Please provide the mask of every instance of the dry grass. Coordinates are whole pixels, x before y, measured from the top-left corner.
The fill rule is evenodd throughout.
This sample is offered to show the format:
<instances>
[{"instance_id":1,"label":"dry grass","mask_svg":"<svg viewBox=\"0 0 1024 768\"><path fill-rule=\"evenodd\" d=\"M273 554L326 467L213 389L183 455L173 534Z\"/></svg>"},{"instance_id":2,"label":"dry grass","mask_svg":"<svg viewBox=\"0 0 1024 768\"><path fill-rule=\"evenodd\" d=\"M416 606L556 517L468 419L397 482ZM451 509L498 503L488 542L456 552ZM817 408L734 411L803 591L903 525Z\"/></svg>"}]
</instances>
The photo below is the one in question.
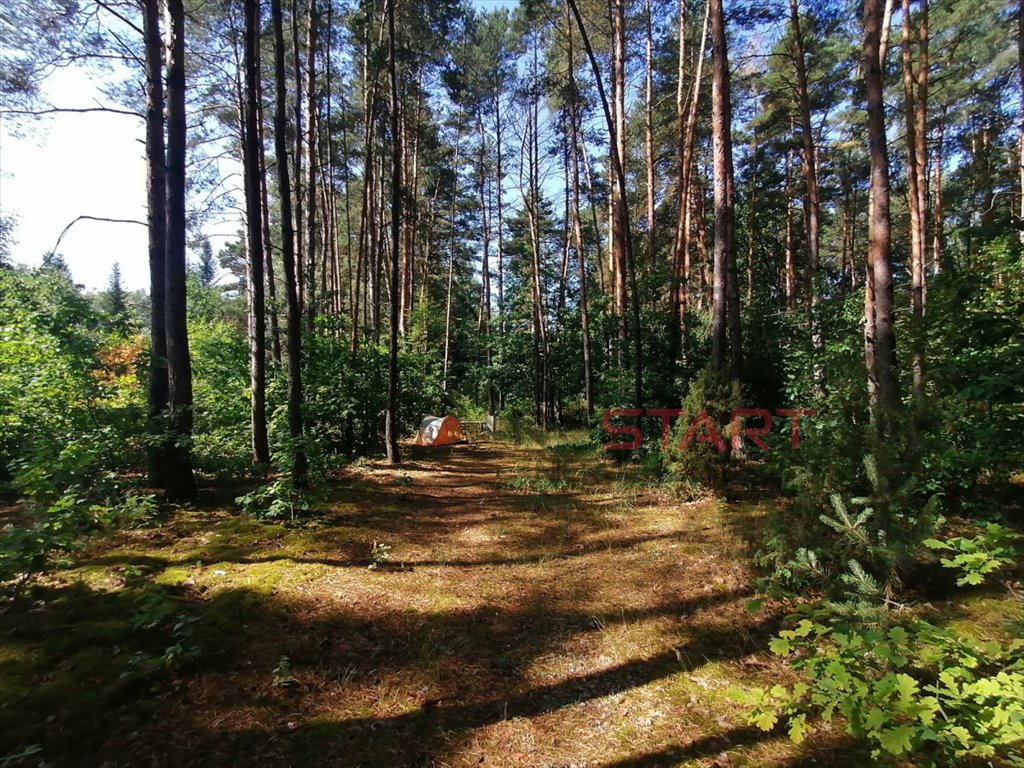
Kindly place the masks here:
<instances>
[{"instance_id":1,"label":"dry grass","mask_svg":"<svg viewBox=\"0 0 1024 768\"><path fill-rule=\"evenodd\" d=\"M826 734L801 748L745 727L727 695L729 687L785 677L786 671L763 652L776 621L766 612L752 616L744 607L751 583L743 541L727 506L714 500L685 504L632 479L630 471L568 449L480 443L435 451L418 451L398 471L373 462L338 476L323 517L301 528L267 524L220 511L183 515L161 529L127 533L90 555L82 567L38 588L34 605L17 606L4 617L0 642L0 753L38 743L47 765L168 766L613 766L838 764L841 744ZM197 617L202 656L167 678L123 682L117 675L134 640L121 575L127 566L143 567ZM392 567L367 570L374 541L392 545ZM287 656L294 684L281 685L275 670Z\"/></svg>"}]
</instances>

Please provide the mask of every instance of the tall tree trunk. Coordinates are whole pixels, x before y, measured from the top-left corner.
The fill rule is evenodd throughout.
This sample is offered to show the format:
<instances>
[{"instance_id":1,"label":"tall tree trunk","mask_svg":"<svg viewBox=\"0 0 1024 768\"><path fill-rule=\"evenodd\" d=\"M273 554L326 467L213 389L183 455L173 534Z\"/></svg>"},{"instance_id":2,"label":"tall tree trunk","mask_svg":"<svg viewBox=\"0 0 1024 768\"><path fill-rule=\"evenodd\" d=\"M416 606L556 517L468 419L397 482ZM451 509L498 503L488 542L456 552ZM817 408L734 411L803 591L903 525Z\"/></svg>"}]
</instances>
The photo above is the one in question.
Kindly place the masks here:
<instances>
[{"instance_id":1,"label":"tall tree trunk","mask_svg":"<svg viewBox=\"0 0 1024 768\"><path fill-rule=\"evenodd\" d=\"M292 443L292 478L296 487L303 488L307 483L308 463L304 446L302 364L302 316L298 291L291 181L288 163L287 87L285 65L285 46L281 0L271 0L271 10L274 39L274 61L276 100L274 127L277 171L281 212L282 254L287 308L287 414L290 438Z\"/></svg>"},{"instance_id":2,"label":"tall tree trunk","mask_svg":"<svg viewBox=\"0 0 1024 768\"><path fill-rule=\"evenodd\" d=\"M361 200L359 238L357 246L356 276L352 306L352 322L350 342L350 349L353 363L358 349L360 296L362 271L365 269L367 281L371 294L366 304L375 303L377 291L374 271L371 266L371 262L375 248L376 196L376 159L374 153L374 125L376 121L375 98L375 87L368 89L364 97L366 103L364 134L363 180ZM369 77L369 69L364 71L364 84Z\"/></svg>"},{"instance_id":3,"label":"tall tree trunk","mask_svg":"<svg viewBox=\"0 0 1024 768\"><path fill-rule=\"evenodd\" d=\"M496 414L498 408L497 393L493 379L494 351L491 336L492 310L491 275L490 254L492 238L490 215L490 203L488 194L487 157L487 146L482 109L478 105L477 120L480 143L480 149L478 181L481 216L482 261L481 266L481 300L479 324L479 331L485 341L485 358L488 371L487 376L487 389L488 415Z\"/></svg>"},{"instance_id":4,"label":"tall tree trunk","mask_svg":"<svg viewBox=\"0 0 1024 768\"><path fill-rule=\"evenodd\" d=\"M279 311L272 245L269 198L267 178L268 173L265 148L265 130L262 69L258 59L256 83L257 103L256 117L257 123L257 140L261 210L260 210L264 256L266 296L269 302L269 322L271 345L271 355L274 363L279 365L282 360L279 325Z\"/></svg>"},{"instance_id":5,"label":"tall tree trunk","mask_svg":"<svg viewBox=\"0 0 1024 768\"><path fill-rule=\"evenodd\" d=\"M167 249L165 279L165 316L166 322L170 424L174 441L168 452L168 462L165 468L165 487L169 498L190 498L196 491L189 446L192 429L192 379L187 327L186 270L186 231L185 176L187 140L186 125L184 11L182 0L167 0L166 9L169 38L166 69L167 123L166 171L167 194Z\"/></svg>"},{"instance_id":6,"label":"tall tree trunk","mask_svg":"<svg viewBox=\"0 0 1024 768\"><path fill-rule=\"evenodd\" d=\"M461 123L456 132L456 136L453 169L454 169L454 179L450 203L449 242L449 259L447 279L442 376L442 392L447 397L449 385L449 371L451 351L451 336L453 309L453 293L457 238L456 223L458 183L458 168L460 159L461 141Z\"/></svg>"},{"instance_id":7,"label":"tall tree trunk","mask_svg":"<svg viewBox=\"0 0 1024 768\"><path fill-rule=\"evenodd\" d=\"M695 221L694 235L695 235L698 272L697 309L703 311L709 302L708 269L710 265L709 253L707 241L706 206L706 189L699 183L694 185L695 192L690 196L693 203L693 217Z\"/></svg>"},{"instance_id":8,"label":"tall tree trunk","mask_svg":"<svg viewBox=\"0 0 1024 768\"><path fill-rule=\"evenodd\" d=\"M263 235L265 266L266 295L269 302L269 321L271 341L271 355L274 363L279 365L282 360L279 323L279 311L271 235L269 197L267 178L268 173L264 145L263 110L262 101L262 86L258 91L258 145L260 175L259 180L261 200L261 223Z\"/></svg>"},{"instance_id":9,"label":"tall tree trunk","mask_svg":"<svg viewBox=\"0 0 1024 768\"><path fill-rule=\"evenodd\" d=\"M269 464L270 458L266 413L266 317L264 301L264 258L263 223L258 116L259 112L260 12L259 3L245 3L244 14L244 68L245 92L243 155L247 237L249 314L248 321L250 366L250 415L252 456L254 464Z\"/></svg>"},{"instance_id":10,"label":"tall tree trunk","mask_svg":"<svg viewBox=\"0 0 1024 768\"><path fill-rule=\"evenodd\" d=\"M1020 197L1018 211L1018 224L1021 228L1019 234L1019 241L1024 244L1024 0L1020 0L1018 7L1018 26L1017 33L1019 81L1020 90L1019 95L1020 102L1018 110L1018 168L1019 190Z\"/></svg>"},{"instance_id":11,"label":"tall tree trunk","mask_svg":"<svg viewBox=\"0 0 1024 768\"><path fill-rule=\"evenodd\" d=\"M580 146L579 98L574 51L574 38L568 5L566 9L567 65L569 84L569 107L570 156L569 183L571 190L571 205L570 209L572 237L577 259L579 281L582 348L584 371L584 392L588 420L594 416L593 366L591 358L588 289L580 208L579 160Z\"/></svg>"},{"instance_id":12,"label":"tall tree trunk","mask_svg":"<svg viewBox=\"0 0 1024 768\"><path fill-rule=\"evenodd\" d=\"M318 134L318 106L316 83L316 57L318 17L316 5L316 0L309 0L307 11L307 74L306 78L307 132L307 178L306 233L305 240L306 244L305 261L307 294L305 304L307 326L312 336L315 329L317 309L316 304L316 289L317 237L316 219L317 203L317 180L319 167Z\"/></svg>"},{"instance_id":13,"label":"tall tree trunk","mask_svg":"<svg viewBox=\"0 0 1024 768\"><path fill-rule=\"evenodd\" d=\"M532 45L532 57L528 92L526 137L523 146L525 158L521 158L521 167L524 161L528 169L528 186L522 193L528 221L531 257L531 293L535 382L534 393L535 424L545 430L549 427L550 361L550 351L547 328L547 312L543 281L540 231L541 195L539 172L539 120L540 86L537 43L534 37Z\"/></svg>"},{"instance_id":14,"label":"tall tree trunk","mask_svg":"<svg viewBox=\"0 0 1024 768\"><path fill-rule=\"evenodd\" d=\"M879 52L879 58L884 78L884 71L887 55L891 30L891 24L894 7L899 0L879 0L882 4L882 25L880 33Z\"/></svg>"},{"instance_id":15,"label":"tall tree trunk","mask_svg":"<svg viewBox=\"0 0 1024 768\"><path fill-rule=\"evenodd\" d=\"M690 250L694 207L692 195L697 116L709 28L709 4L705 2L705 11L700 44L696 56L696 67L688 106L684 106L682 81L685 57L685 1L681 0L679 10L680 16L679 31L680 39L678 75L679 83L677 94L678 169L677 173L678 199L677 221L673 249L673 265L671 327L670 341L672 362L679 360L685 348L686 316L689 311L691 259Z\"/></svg>"},{"instance_id":16,"label":"tall tree trunk","mask_svg":"<svg viewBox=\"0 0 1024 768\"><path fill-rule=\"evenodd\" d=\"M166 427L163 422L169 406L165 304L165 282L167 235L167 194L165 156L163 68L163 44L160 32L160 0L145 0L143 4L143 19L146 79L146 129L148 254L150 274L150 327L151 347L148 386L148 415L153 436L148 453L149 483L155 487L163 487L165 483L167 443Z\"/></svg>"},{"instance_id":17,"label":"tall tree trunk","mask_svg":"<svg viewBox=\"0 0 1024 768\"><path fill-rule=\"evenodd\" d=\"M644 142L646 166L646 200L648 268L653 268L656 250L655 215L655 162L653 128L653 56L653 24L651 0L645 0L646 44L644 93Z\"/></svg>"},{"instance_id":18,"label":"tall tree trunk","mask_svg":"<svg viewBox=\"0 0 1024 768\"><path fill-rule=\"evenodd\" d=\"M875 423L882 434L889 434L891 414L898 408L899 398L895 374L895 361L896 344L893 317L893 293L890 234L890 192L883 94L882 67L880 48L882 13L881 0L864 0L864 17L863 66L867 104L868 142L870 172L869 193L868 252L870 302L873 306L873 337L868 340L869 361L874 380L870 401ZM866 293L866 307L869 301Z\"/></svg>"},{"instance_id":19,"label":"tall tree trunk","mask_svg":"<svg viewBox=\"0 0 1024 768\"><path fill-rule=\"evenodd\" d=\"M614 293L614 302L621 353L625 352L627 337L626 306L627 300L627 249L626 240L629 233L625 232L623 226L625 219L623 212L627 205L627 193L626 184L619 186L615 167L624 168L625 160L625 0L612 0L612 50L610 79L612 96L611 111L615 129L610 135L610 151L615 158L612 164L610 239L612 246L612 258Z\"/></svg>"},{"instance_id":20,"label":"tall tree trunk","mask_svg":"<svg viewBox=\"0 0 1024 768\"><path fill-rule=\"evenodd\" d=\"M604 260L604 255L602 247L600 223L592 170L589 151L587 149L582 133L579 137L580 141L580 151L582 156L587 188L588 205L591 216L591 225L593 229L595 246L595 262L598 267L599 286L601 293L607 295L608 291L608 282L605 277Z\"/></svg>"},{"instance_id":21,"label":"tall tree trunk","mask_svg":"<svg viewBox=\"0 0 1024 768\"><path fill-rule=\"evenodd\" d=\"M912 47L915 36L911 21L911 0L902 0L902 39L901 52L906 130L909 221L911 252L911 325L912 391L916 398L924 395L925 359L923 328L925 304L926 201L927 195L926 183L927 167L926 144L927 32L927 0L920 0L921 8L918 23L924 38L918 41L918 70L915 74Z\"/></svg>"},{"instance_id":22,"label":"tall tree trunk","mask_svg":"<svg viewBox=\"0 0 1024 768\"><path fill-rule=\"evenodd\" d=\"M820 201L816 153L811 114L806 61L806 50L803 38L798 0L790 0L790 19L793 33L794 61L797 79L798 110L800 119L802 159L805 186L804 205L804 222L807 239L809 312L812 344L815 354L813 369L813 378L816 392L820 397L823 379L820 355L823 351L818 304L819 296L820 244Z\"/></svg>"},{"instance_id":23,"label":"tall tree trunk","mask_svg":"<svg viewBox=\"0 0 1024 768\"><path fill-rule=\"evenodd\" d=\"M628 270L631 285L634 340L633 348L634 360L634 407L642 410L642 396L643 354L640 321L640 300L636 282L636 273L632 250L632 239L629 213L626 201L627 186L624 165L624 134L619 129L624 123L623 109L618 109L613 113L605 92L599 66L584 23L575 0L567 0L581 34L581 39L594 75L608 130L612 161L615 235L620 241L612 246L619 251L620 266ZM621 48L621 62L613 65L612 82L618 81L616 93L619 98L624 98L624 0L614 0L616 7L613 17L616 41L614 47Z\"/></svg>"},{"instance_id":24,"label":"tall tree trunk","mask_svg":"<svg viewBox=\"0 0 1024 768\"><path fill-rule=\"evenodd\" d=\"M944 227L943 196L943 172L946 111L945 108L940 118L937 122L933 162L932 184L933 190L933 201L931 214L933 231L932 236L932 260L934 274L940 274L942 270L943 254L945 240Z\"/></svg>"},{"instance_id":25,"label":"tall tree trunk","mask_svg":"<svg viewBox=\"0 0 1024 768\"><path fill-rule=\"evenodd\" d=\"M389 291L390 309L388 385L385 427L385 444L388 462L393 465L399 463L400 458L397 435L399 373L398 364L399 320L399 252L402 220L403 184L402 172L403 156L402 137L400 131L400 103L397 71L395 17L395 0L386 0L388 20L388 63L391 92L392 174L391 246Z\"/></svg>"},{"instance_id":26,"label":"tall tree trunk","mask_svg":"<svg viewBox=\"0 0 1024 768\"><path fill-rule=\"evenodd\" d=\"M305 94L300 37L300 13L298 0L290 0L290 18L294 88L294 133L293 142L294 172L291 178L294 189L294 215L293 230L295 239L297 292L300 313L304 311L306 304L306 286L307 274L305 258L306 254L304 204L304 144L305 134L303 116L303 103Z\"/></svg>"},{"instance_id":27,"label":"tall tree trunk","mask_svg":"<svg viewBox=\"0 0 1024 768\"><path fill-rule=\"evenodd\" d=\"M751 171L749 199L747 209L748 213L747 226L746 291L746 300L749 304L753 304L754 294L754 270L756 243L759 238L757 219L757 169L759 148L757 131L755 130L752 135L751 159L750 163Z\"/></svg>"},{"instance_id":28,"label":"tall tree trunk","mask_svg":"<svg viewBox=\"0 0 1024 768\"><path fill-rule=\"evenodd\" d=\"M712 51L712 133L714 184L714 273L711 328L712 346L711 365L716 370L723 373L729 360L735 365L740 340L738 330L733 327L738 319L738 300L734 301L733 292L738 293L735 271L735 252L733 235L734 217L732 170L731 111L728 56L722 0L710 0L710 27ZM737 369L732 371L733 377L739 374Z\"/></svg>"},{"instance_id":29,"label":"tall tree trunk","mask_svg":"<svg viewBox=\"0 0 1024 768\"><path fill-rule=\"evenodd\" d=\"M792 181L793 149L786 152L785 169L785 195L786 199L784 249L784 261L785 304L787 311L792 311L796 305L796 281L794 227L792 205L793 198Z\"/></svg>"},{"instance_id":30,"label":"tall tree trunk","mask_svg":"<svg viewBox=\"0 0 1024 768\"><path fill-rule=\"evenodd\" d=\"M496 203L497 275L498 279L497 292L497 306L499 318L499 336L503 339L505 328L504 276L504 216L503 199L504 181L503 148L503 135L501 115L501 93L497 90L494 96L495 120L495 172L497 188L496 197Z\"/></svg>"},{"instance_id":31,"label":"tall tree trunk","mask_svg":"<svg viewBox=\"0 0 1024 768\"><path fill-rule=\"evenodd\" d=\"M418 177L418 131L416 127L418 123L422 91L418 86L416 97L416 108L409 120L403 110L400 116L402 134L404 194L402 233L400 248L400 307L399 334L405 336L409 329L414 298L413 278L414 274L416 221ZM418 84L420 77L419 73L416 79Z\"/></svg>"}]
</instances>

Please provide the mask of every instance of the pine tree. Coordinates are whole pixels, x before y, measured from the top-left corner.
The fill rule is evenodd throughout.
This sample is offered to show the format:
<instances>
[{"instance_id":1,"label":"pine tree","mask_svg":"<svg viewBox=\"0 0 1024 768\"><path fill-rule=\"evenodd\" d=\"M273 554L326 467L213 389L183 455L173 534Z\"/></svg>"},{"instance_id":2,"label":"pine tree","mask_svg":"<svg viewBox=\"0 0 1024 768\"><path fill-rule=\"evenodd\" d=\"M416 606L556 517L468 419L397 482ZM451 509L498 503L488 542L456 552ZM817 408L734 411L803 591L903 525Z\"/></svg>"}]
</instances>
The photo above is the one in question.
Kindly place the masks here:
<instances>
[{"instance_id":1,"label":"pine tree","mask_svg":"<svg viewBox=\"0 0 1024 768\"><path fill-rule=\"evenodd\" d=\"M199 282L202 287L210 287L214 282L217 276L216 262L209 239L205 237L200 241L199 250L199 260L195 268Z\"/></svg>"},{"instance_id":2,"label":"pine tree","mask_svg":"<svg viewBox=\"0 0 1024 768\"><path fill-rule=\"evenodd\" d=\"M104 296L104 309L111 319L116 322L123 321L127 314L126 292L123 287L121 271L119 263L115 262L112 267L107 289Z\"/></svg>"}]
</instances>

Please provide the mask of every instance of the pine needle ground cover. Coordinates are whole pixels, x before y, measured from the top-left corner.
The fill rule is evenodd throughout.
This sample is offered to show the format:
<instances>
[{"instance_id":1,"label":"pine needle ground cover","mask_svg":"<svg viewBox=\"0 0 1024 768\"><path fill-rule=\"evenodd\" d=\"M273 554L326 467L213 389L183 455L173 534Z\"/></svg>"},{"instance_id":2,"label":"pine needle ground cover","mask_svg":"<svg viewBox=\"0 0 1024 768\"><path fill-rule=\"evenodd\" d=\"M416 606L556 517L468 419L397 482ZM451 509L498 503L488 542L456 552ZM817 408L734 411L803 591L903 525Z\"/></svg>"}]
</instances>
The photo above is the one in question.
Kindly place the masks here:
<instances>
[{"instance_id":1,"label":"pine needle ground cover","mask_svg":"<svg viewBox=\"0 0 1024 768\"><path fill-rule=\"evenodd\" d=\"M728 696L731 686L788 680L787 667L766 651L778 623L771 610L748 611L752 580L743 537L757 524L758 506L716 500L685 502L590 453L489 443L418 455L395 471L373 461L339 472L319 516L300 525L257 520L213 499L200 511L180 512L158 527L122 532L82 554L79 567L46 577L0 615L0 753L55 765L705 765L793 765L816 755L834 763L842 742L825 734L796 748L781 734L764 734L743 724L742 711ZM372 570L374 546L389 545L387 561Z\"/></svg>"}]
</instances>

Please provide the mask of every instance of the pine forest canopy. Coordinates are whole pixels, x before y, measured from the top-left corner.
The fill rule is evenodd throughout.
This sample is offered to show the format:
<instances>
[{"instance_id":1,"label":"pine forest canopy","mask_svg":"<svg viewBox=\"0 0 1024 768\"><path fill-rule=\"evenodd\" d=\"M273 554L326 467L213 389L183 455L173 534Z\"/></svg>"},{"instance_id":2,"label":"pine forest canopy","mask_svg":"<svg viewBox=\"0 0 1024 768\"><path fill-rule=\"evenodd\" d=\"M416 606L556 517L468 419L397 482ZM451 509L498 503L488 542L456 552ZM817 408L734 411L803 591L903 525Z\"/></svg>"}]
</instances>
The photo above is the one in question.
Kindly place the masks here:
<instances>
[{"instance_id":1,"label":"pine forest canopy","mask_svg":"<svg viewBox=\"0 0 1024 768\"><path fill-rule=\"evenodd\" d=\"M11 263L18 222L0 213L0 765L193 764L212 754L238 765L686 764L1024 765L1024 619L1018 549L1024 474L1024 0L521 0L5 0L0 11L0 117L30 136L50 115L107 110L139 123L147 252L122 255L103 292L75 285L59 244L78 220L105 221L85 207L35 268ZM74 67L104 83L105 101L89 108L46 102L46 78ZM148 291L125 291L129 260L148 266Z\"/></svg>"},{"instance_id":2,"label":"pine forest canopy","mask_svg":"<svg viewBox=\"0 0 1024 768\"><path fill-rule=\"evenodd\" d=\"M255 464L279 463L303 484L311 452L350 455L385 449L392 461L422 414L452 410L522 414L542 428L587 424L609 407L676 407L705 370L729 383L736 399L766 407L823 404L842 393L851 424L869 421L882 436L895 429L902 405L944 392L928 370L949 363L929 296L954 274L969 273L992 243L1023 238L1024 185L1020 8L995 0L888 0L761 3L535 0L510 7L447 1L217 3L153 0L116 4L53 0L7 4L1 87L5 115L24 131L63 106L44 103L42 83L57 68L124 66L131 76L109 94L115 110L144 117L151 286L147 300L149 450L151 478L173 495L190 496L206 423L191 357L201 322L217 322L248 359L248 453ZM220 286L204 229L226 211L242 211L237 238L218 258L238 282ZM118 276L110 312L125 314ZM232 158L241 172L220 176L222 157ZM191 242L198 266L189 273L185 257Z\"/></svg>"}]
</instances>

